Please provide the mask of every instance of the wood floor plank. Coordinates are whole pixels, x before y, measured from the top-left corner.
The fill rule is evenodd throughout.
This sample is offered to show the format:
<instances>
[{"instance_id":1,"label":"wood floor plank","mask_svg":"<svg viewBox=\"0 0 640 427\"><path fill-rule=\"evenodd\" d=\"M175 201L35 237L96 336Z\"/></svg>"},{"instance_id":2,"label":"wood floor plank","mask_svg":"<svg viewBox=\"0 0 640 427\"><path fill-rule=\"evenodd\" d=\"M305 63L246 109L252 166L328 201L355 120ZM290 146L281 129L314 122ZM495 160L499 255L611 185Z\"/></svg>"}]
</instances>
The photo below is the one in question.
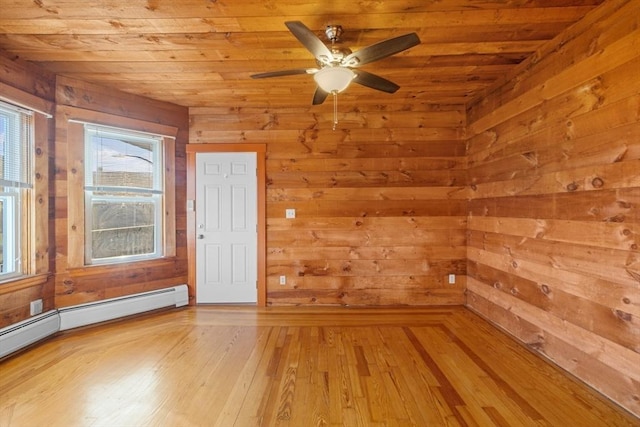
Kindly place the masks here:
<instances>
[{"instance_id":1,"label":"wood floor plank","mask_svg":"<svg viewBox=\"0 0 640 427\"><path fill-rule=\"evenodd\" d=\"M251 410L244 405L247 403L253 403L255 402L247 399L249 386L253 385L256 375L260 373L260 363L264 358L265 350L269 342L270 335L268 330L263 328L262 333L257 334L253 349L231 389L227 399L214 425L224 427L222 426L234 425L241 415L248 412L255 416L258 412L258 409ZM257 386L258 389L264 390L264 388Z\"/></svg>"},{"instance_id":2,"label":"wood floor plank","mask_svg":"<svg viewBox=\"0 0 640 427\"><path fill-rule=\"evenodd\" d=\"M111 426L422 426L640 426L639 420L545 361L463 307L389 309L209 307L202 306L158 312L125 320L66 332L0 362L0 426Z\"/></svg>"}]
</instances>

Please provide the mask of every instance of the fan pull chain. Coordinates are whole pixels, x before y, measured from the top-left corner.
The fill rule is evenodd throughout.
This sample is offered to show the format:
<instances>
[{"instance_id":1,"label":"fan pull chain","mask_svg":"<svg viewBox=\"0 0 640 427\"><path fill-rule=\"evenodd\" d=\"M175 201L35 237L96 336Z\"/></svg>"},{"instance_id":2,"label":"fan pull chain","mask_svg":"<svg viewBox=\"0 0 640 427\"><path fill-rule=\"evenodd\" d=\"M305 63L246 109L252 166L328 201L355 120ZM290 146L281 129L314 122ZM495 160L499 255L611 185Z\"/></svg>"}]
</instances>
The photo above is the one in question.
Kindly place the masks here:
<instances>
[{"instance_id":1,"label":"fan pull chain","mask_svg":"<svg viewBox=\"0 0 640 427\"><path fill-rule=\"evenodd\" d=\"M333 113L334 117L333 124L333 129L335 132L338 122L338 94L337 90L332 92L333 98Z\"/></svg>"}]
</instances>

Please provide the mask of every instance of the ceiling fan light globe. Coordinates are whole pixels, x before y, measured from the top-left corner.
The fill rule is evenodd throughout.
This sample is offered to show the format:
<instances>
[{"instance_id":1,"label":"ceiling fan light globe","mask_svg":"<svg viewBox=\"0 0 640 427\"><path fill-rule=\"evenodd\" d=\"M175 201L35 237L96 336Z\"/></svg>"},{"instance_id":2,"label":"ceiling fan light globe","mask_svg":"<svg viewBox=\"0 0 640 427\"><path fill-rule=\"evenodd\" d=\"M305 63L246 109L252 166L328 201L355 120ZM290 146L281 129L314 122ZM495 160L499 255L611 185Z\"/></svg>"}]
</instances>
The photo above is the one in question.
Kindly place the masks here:
<instances>
[{"instance_id":1,"label":"ceiling fan light globe","mask_svg":"<svg viewBox=\"0 0 640 427\"><path fill-rule=\"evenodd\" d=\"M338 93L344 91L349 85L356 75L350 69L342 67L325 67L314 74L314 79L320 88L327 93Z\"/></svg>"}]
</instances>

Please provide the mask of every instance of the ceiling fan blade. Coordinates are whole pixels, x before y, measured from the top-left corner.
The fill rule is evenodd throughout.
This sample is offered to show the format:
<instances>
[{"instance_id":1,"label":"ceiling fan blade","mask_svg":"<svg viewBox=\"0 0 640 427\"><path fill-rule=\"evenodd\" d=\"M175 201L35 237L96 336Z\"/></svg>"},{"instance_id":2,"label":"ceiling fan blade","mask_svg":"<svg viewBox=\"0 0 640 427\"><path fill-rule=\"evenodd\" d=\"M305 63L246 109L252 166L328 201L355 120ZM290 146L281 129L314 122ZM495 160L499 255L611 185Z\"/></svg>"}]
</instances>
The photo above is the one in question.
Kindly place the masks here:
<instances>
[{"instance_id":1,"label":"ceiling fan blade","mask_svg":"<svg viewBox=\"0 0 640 427\"><path fill-rule=\"evenodd\" d=\"M420 44L420 40L416 33L411 33L405 35L385 40L366 47L350 54L343 59L342 65L352 67L358 67L365 64L385 58Z\"/></svg>"},{"instance_id":2,"label":"ceiling fan blade","mask_svg":"<svg viewBox=\"0 0 640 427\"><path fill-rule=\"evenodd\" d=\"M315 92L313 98L312 105L319 105L323 103L325 101L329 94L318 87Z\"/></svg>"},{"instance_id":3,"label":"ceiling fan blade","mask_svg":"<svg viewBox=\"0 0 640 427\"><path fill-rule=\"evenodd\" d=\"M284 23L294 36L322 63L327 63L331 61L332 57L331 51L313 32L300 21L288 21Z\"/></svg>"},{"instance_id":4,"label":"ceiling fan blade","mask_svg":"<svg viewBox=\"0 0 640 427\"><path fill-rule=\"evenodd\" d=\"M304 74L313 74L319 70L314 68L308 69L310 68L301 68L299 69L295 69L275 71L260 73L249 76L254 79L286 76Z\"/></svg>"},{"instance_id":5,"label":"ceiling fan blade","mask_svg":"<svg viewBox=\"0 0 640 427\"><path fill-rule=\"evenodd\" d=\"M357 76L353 79L353 83L354 82L367 87L381 91L389 93L395 93L399 88L399 86L391 81L374 74L359 69L353 71Z\"/></svg>"}]
</instances>

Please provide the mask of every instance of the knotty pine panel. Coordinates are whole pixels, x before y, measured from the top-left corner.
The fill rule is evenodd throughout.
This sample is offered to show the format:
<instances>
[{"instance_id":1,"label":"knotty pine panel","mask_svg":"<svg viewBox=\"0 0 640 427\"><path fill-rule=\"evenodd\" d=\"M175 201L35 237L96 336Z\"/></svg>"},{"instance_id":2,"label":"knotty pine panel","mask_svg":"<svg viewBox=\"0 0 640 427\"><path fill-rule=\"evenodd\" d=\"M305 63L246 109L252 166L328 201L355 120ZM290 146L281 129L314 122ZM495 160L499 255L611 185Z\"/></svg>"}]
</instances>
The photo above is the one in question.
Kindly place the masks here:
<instances>
[{"instance_id":1,"label":"knotty pine panel","mask_svg":"<svg viewBox=\"0 0 640 427\"><path fill-rule=\"evenodd\" d=\"M468 169L471 192L468 228L467 305L526 344L530 347L640 416L640 294L640 231L639 90L638 74L640 30L637 25L640 3L631 1L607 2L539 51L536 57L522 63L503 85L494 87L491 93L468 108Z\"/></svg>"},{"instance_id":2,"label":"knotty pine panel","mask_svg":"<svg viewBox=\"0 0 640 427\"><path fill-rule=\"evenodd\" d=\"M412 185L421 186L454 186L466 185L466 170L432 170L428 171L416 170L401 170L372 171L355 169L350 171L343 170L318 172L270 172L268 179L271 186L288 188L303 187L317 187L321 188L332 187L387 187Z\"/></svg>"},{"instance_id":3,"label":"knotty pine panel","mask_svg":"<svg viewBox=\"0 0 640 427\"><path fill-rule=\"evenodd\" d=\"M333 290L343 290L352 291L357 293L385 291L391 294L396 293L409 292L415 295L425 295L432 290L441 290L446 291L446 287L465 290L465 276L456 276L456 284L449 284L446 277L435 277L426 275L410 276L404 275L394 276L379 276L375 275L357 276L315 276L309 275L292 277L290 285L299 289L312 290L316 289ZM277 276L270 276L269 280L273 286L272 289L280 289ZM465 302L459 292L449 294L461 304Z\"/></svg>"},{"instance_id":4,"label":"knotty pine panel","mask_svg":"<svg viewBox=\"0 0 640 427\"><path fill-rule=\"evenodd\" d=\"M469 198L470 192L467 186L453 187L381 187L347 188L277 188L267 190L267 200L275 202L280 201L302 201L311 199L336 201L343 200L404 200L427 199L465 199Z\"/></svg>"},{"instance_id":5,"label":"knotty pine panel","mask_svg":"<svg viewBox=\"0 0 640 427\"><path fill-rule=\"evenodd\" d=\"M464 245L466 237L464 229L432 230L428 229L416 230L411 227L397 227L392 229L376 231L359 231L350 227L345 228L328 230L311 230L268 231L267 237L268 241L281 247L310 246L318 248L322 247L345 246L353 247L357 249L361 246L387 246L392 248L396 245L403 247L413 245L417 241L423 244L440 246L453 245ZM402 233L397 232L402 229Z\"/></svg>"},{"instance_id":6,"label":"knotty pine panel","mask_svg":"<svg viewBox=\"0 0 640 427\"><path fill-rule=\"evenodd\" d=\"M30 317L30 302L35 300L42 299L43 303L43 312L51 310L55 307L54 298L54 285L53 280L48 279L47 275L40 275L29 279L13 283L3 283L0 287L0 328L22 321Z\"/></svg>"},{"instance_id":7,"label":"knotty pine panel","mask_svg":"<svg viewBox=\"0 0 640 427\"><path fill-rule=\"evenodd\" d=\"M279 119L285 117L300 121L300 123L312 124L318 122L317 117L328 114L332 121L333 115L332 105L328 108L315 106L310 103L305 105L294 104L281 107L274 111L265 110L265 108L253 106L241 107L233 105L218 104L190 108L191 131L196 133L200 130L219 128L222 123L231 123L243 129L262 128L267 129L275 125L285 125L289 122ZM386 113L385 118L394 117L398 114L402 114L405 119L413 122L418 117L428 117L432 120L438 120L437 127L447 127L454 123L464 126L466 114L464 105L458 104L416 104L404 99L397 102L387 104L377 103L371 110L375 116L379 113ZM349 108L340 105L339 115L352 115L357 118L362 112L357 107ZM268 117L269 121L256 126L256 117ZM279 64L283 67L291 66L292 61ZM192 65L196 70L203 65L198 63ZM232 69L234 62L225 62ZM345 95L349 92L343 92L340 96ZM336 131L344 131L344 129L337 129ZM209 68L200 70L204 72ZM268 122L269 126L263 126ZM142 70L146 72L151 70Z\"/></svg>"},{"instance_id":8,"label":"knotty pine panel","mask_svg":"<svg viewBox=\"0 0 640 427\"><path fill-rule=\"evenodd\" d=\"M410 217L415 216L443 216L447 215L460 216L466 214L466 200L458 200L445 201L435 199L431 200L415 200L411 201L399 200L388 200L382 201L378 200L374 202L363 200L325 201L318 201L314 200L306 202L274 202L267 204L267 216L281 216L287 208L296 208L296 217L340 217L345 216L349 217L358 216L362 217L373 216L393 217L400 216Z\"/></svg>"},{"instance_id":9,"label":"knotty pine panel","mask_svg":"<svg viewBox=\"0 0 640 427\"><path fill-rule=\"evenodd\" d=\"M411 171L419 170L423 171L447 169L462 170L466 169L466 163L463 158L449 157L436 158L430 157L412 157L410 158L354 158L328 159L324 158L318 159L314 158L284 159L275 159L267 162L267 172L273 173L282 172L290 172L299 171L303 172L347 171L386 171L390 170Z\"/></svg>"},{"instance_id":10,"label":"knotty pine panel","mask_svg":"<svg viewBox=\"0 0 640 427\"><path fill-rule=\"evenodd\" d=\"M274 275L282 270L293 270L294 276L298 277L310 275L315 276L354 276L361 277L372 275L377 277L384 276L403 276L401 275L443 277L450 273L463 274L465 269L464 259L456 260L415 260L408 262L401 260L375 259L371 260L361 259L340 260L318 259L297 259L286 264L281 262L274 268L268 268L267 273Z\"/></svg>"},{"instance_id":11,"label":"knotty pine panel","mask_svg":"<svg viewBox=\"0 0 640 427\"><path fill-rule=\"evenodd\" d=\"M299 221L291 221L285 218L270 218L267 222L267 226L269 230L298 230L305 229L324 230L339 229L347 227L362 230L379 230L383 228L393 228L397 227L402 228L439 230L437 229L451 230L466 229L467 217L459 217L449 216L437 217L433 216L427 217L414 217L407 216L403 217L387 217L383 218L375 217L341 217L319 218L297 218Z\"/></svg>"},{"instance_id":12,"label":"knotty pine panel","mask_svg":"<svg viewBox=\"0 0 640 427\"><path fill-rule=\"evenodd\" d=\"M185 107L130 94L116 91L110 88L58 75L56 79L56 104L64 105L126 117L144 120L149 122L179 127L184 132L188 123L188 117L185 117Z\"/></svg>"},{"instance_id":13,"label":"knotty pine panel","mask_svg":"<svg viewBox=\"0 0 640 427\"><path fill-rule=\"evenodd\" d=\"M588 221L575 221L548 219L518 218L473 217L469 221L469 229L480 231L514 235L540 240L568 243L574 245L596 246L605 249L638 251L639 232L637 223L598 222Z\"/></svg>"},{"instance_id":14,"label":"knotty pine panel","mask_svg":"<svg viewBox=\"0 0 640 427\"><path fill-rule=\"evenodd\" d=\"M221 128L213 130L203 129L190 133L190 143L273 143L277 148L270 150L275 153L286 154L277 149L282 144L299 144L306 148L308 154L323 154L329 146L337 149L339 144L345 143L357 146L368 143L390 143L402 146L413 143L417 145L425 141L434 141L434 148L442 148L441 152L426 150L427 155L447 156L463 155L465 151L462 128L445 127L435 128L400 128L391 130L387 129L349 128L335 131L331 130L331 121L319 123L316 118L308 128L304 129L262 129L226 130L222 124L215 124Z\"/></svg>"},{"instance_id":15,"label":"knotty pine panel","mask_svg":"<svg viewBox=\"0 0 640 427\"><path fill-rule=\"evenodd\" d=\"M578 280L583 283L584 289L571 291L584 293L600 283L612 292L606 296L591 292L584 294L591 298L608 301L608 305L615 309L636 315L640 314L640 298L634 293L640 266L640 256L632 252L629 256L625 250L605 248L596 240L591 244L579 244L532 237L524 237L518 234L494 233L473 230L468 233L469 247L489 252L486 260L495 259L495 254L509 257L510 263L501 264L503 269L508 269L521 267L520 262L524 261L566 271L567 288L569 283ZM607 265L606 269L602 268L603 263Z\"/></svg>"},{"instance_id":16,"label":"knotty pine panel","mask_svg":"<svg viewBox=\"0 0 640 427\"><path fill-rule=\"evenodd\" d=\"M403 246L371 246L354 249L350 246L340 246L324 247L320 250L308 245L283 248L275 247L271 248L267 251L270 260L286 262L290 259L323 260L358 260L362 259L369 260L412 260L417 263L425 259L457 259L466 257L466 250L464 246L431 246L427 247Z\"/></svg>"},{"instance_id":17,"label":"knotty pine panel","mask_svg":"<svg viewBox=\"0 0 640 427\"><path fill-rule=\"evenodd\" d=\"M277 114L267 114L261 111L251 111L251 109L242 109L243 115L241 116L214 111L210 114L193 116L191 120L192 131L197 132L211 127L224 125L225 130L244 130L253 128L264 129L295 128L304 129L315 123L326 123L333 120L333 113L324 108L311 116L294 112L289 112L285 109L278 109ZM340 116L341 123L348 123L350 127L375 128L387 128L392 129L400 127L443 127L461 127L464 123L464 110L459 108L448 110L443 108L439 111L386 111L373 111L364 116L354 111L345 111L341 109ZM206 114L202 111L198 114ZM391 75L386 77L392 79Z\"/></svg>"},{"instance_id":18,"label":"knotty pine panel","mask_svg":"<svg viewBox=\"0 0 640 427\"><path fill-rule=\"evenodd\" d=\"M51 72L27 62L15 58L11 59L5 55L0 55L0 81L27 93L50 102L54 101L55 97L55 82L56 76Z\"/></svg>"},{"instance_id":19,"label":"knotty pine panel","mask_svg":"<svg viewBox=\"0 0 640 427\"><path fill-rule=\"evenodd\" d=\"M330 130L329 108L321 106L312 110L308 108L262 111L238 109L190 108L191 143L246 142L267 142L267 260L267 304L274 305L405 305L460 304L464 302L464 290L467 201L468 196L463 119L461 106L419 107L415 109L382 111L369 115L347 107L346 113L340 113L338 130ZM446 278L450 272L459 275L455 285L448 284ZM296 209L296 219L285 219L285 209ZM280 275L288 277L286 285L279 285Z\"/></svg>"},{"instance_id":20,"label":"knotty pine panel","mask_svg":"<svg viewBox=\"0 0 640 427\"><path fill-rule=\"evenodd\" d=\"M588 191L557 193L546 195L533 195L506 197L498 197L474 200L469 206L469 214L474 215L483 215L495 217L509 216L515 218L552 218L558 220L585 221L595 221L607 223L623 223L629 218L637 217L640 204L640 190L636 187L611 190L603 190L596 193Z\"/></svg>"},{"instance_id":21,"label":"knotty pine panel","mask_svg":"<svg viewBox=\"0 0 640 427\"><path fill-rule=\"evenodd\" d=\"M419 289L390 289L386 288L378 289L356 289L350 288L335 290L325 288L323 284L311 290L302 289L288 290L281 290L282 286L270 286L268 281L267 301L277 301L278 305L329 305L356 306L424 306L447 305L462 305L465 301L464 288L449 285L435 288L423 287ZM432 279L427 282L432 283Z\"/></svg>"}]
</instances>

